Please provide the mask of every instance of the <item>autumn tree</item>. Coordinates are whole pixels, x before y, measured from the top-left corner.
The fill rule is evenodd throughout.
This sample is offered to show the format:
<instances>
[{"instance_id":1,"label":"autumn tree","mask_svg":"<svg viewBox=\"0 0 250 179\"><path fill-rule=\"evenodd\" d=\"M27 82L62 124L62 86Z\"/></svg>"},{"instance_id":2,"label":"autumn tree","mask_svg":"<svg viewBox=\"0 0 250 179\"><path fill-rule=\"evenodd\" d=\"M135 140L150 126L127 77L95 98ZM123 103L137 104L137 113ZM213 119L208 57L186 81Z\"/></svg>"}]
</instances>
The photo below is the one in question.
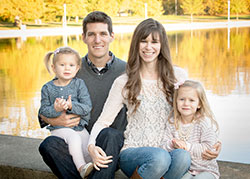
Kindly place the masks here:
<instances>
[{"instance_id":1,"label":"autumn tree","mask_svg":"<svg viewBox=\"0 0 250 179\"><path fill-rule=\"evenodd\" d=\"M183 0L181 7L182 8L183 8L185 14L190 14L191 18L191 23L193 20L193 14L200 14L204 12L204 9L203 0Z\"/></svg>"},{"instance_id":2,"label":"autumn tree","mask_svg":"<svg viewBox=\"0 0 250 179\"><path fill-rule=\"evenodd\" d=\"M59 16L60 16L60 19L63 15L63 4L62 0L44 0L45 5L43 6L45 6L44 15L44 19L47 21L56 21L56 17Z\"/></svg>"},{"instance_id":3,"label":"autumn tree","mask_svg":"<svg viewBox=\"0 0 250 179\"><path fill-rule=\"evenodd\" d=\"M116 16L119 10L119 2L116 0L86 0L88 1L87 10L89 12L96 11L96 10L105 12L106 13L110 16Z\"/></svg>"},{"instance_id":4,"label":"autumn tree","mask_svg":"<svg viewBox=\"0 0 250 179\"><path fill-rule=\"evenodd\" d=\"M228 4L227 0L207 0L206 4L207 8L207 10L208 14L213 15L217 15L225 13L227 10L227 4Z\"/></svg>"},{"instance_id":5,"label":"autumn tree","mask_svg":"<svg viewBox=\"0 0 250 179\"><path fill-rule=\"evenodd\" d=\"M246 0L231 0L230 6L231 8L231 12L236 14L236 15L238 21L239 14L242 13L246 13L248 11L247 2Z\"/></svg>"},{"instance_id":6,"label":"autumn tree","mask_svg":"<svg viewBox=\"0 0 250 179\"><path fill-rule=\"evenodd\" d=\"M145 3L147 3L147 10L148 16L159 16L163 14L163 10L162 1L160 0L140 0L142 1L134 0L130 0L130 3L129 10L133 12L132 13L133 15L144 16L145 14Z\"/></svg>"},{"instance_id":7,"label":"autumn tree","mask_svg":"<svg viewBox=\"0 0 250 179\"><path fill-rule=\"evenodd\" d=\"M164 10L164 14L175 14L175 6L177 9L177 15L182 15L183 13L183 9L179 6L181 5L183 0L162 0L162 5Z\"/></svg>"},{"instance_id":8,"label":"autumn tree","mask_svg":"<svg viewBox=\"0 0 250 179\"><path fill-rule=\"evenodd\" d=\"M248 8L248 12L250 12L250 0L246 0L247 8Z\"/></svg>"},{"instance_id":9,"label":"autumn tree","mask_svg":"<svg viewBox=\"0 0 250 179\"><path fill-rule=\"evenodd\" d=\"M87 0L44 0L45 2L45 7L44 18L47 20L54 20L54 21L58 19L61 20L64 14L64 4L66 4L66 14L69 21L71 17L81 16L85 16L88 13L87 8Z\"/></svg>"},{"instance_id":10,"label":"autumn tree","mask_svg":"<svg viewBox=\"0 0 250 179\"><path fill-rule=\"evenodd\" d=\"M37 1L31 0L1 0L0 13L0 17L5 20L14 21L15 17L18 16L23 20L31 20L38 19L42 17L44 8L43 5L43 0L35 0Z\"/></svg>"},{"instance_id":11,"label":"autumn tree","mask_svg":"<svg viewBox=\"0 0 250 179\"><path fill-rule=\"evenodd\" d=\"M68 19L69 21L70 19L70 17L83 17L87 15L88 14L87 7L87 0L70 0L66 2L66 8Z\"/></svg>"},{"instance_id":12,"label":"autumn tree","mask_svg":"<svg viewBox=\"0 0 250 179\"><path fill-rule=\"evenodd\" d=\"M122 7L126 6L125 2L124 4L125 0L116 0L118 4L118 11L119 17L121 12L121 11L127 9Z\"/></svg>"}]
</instances>

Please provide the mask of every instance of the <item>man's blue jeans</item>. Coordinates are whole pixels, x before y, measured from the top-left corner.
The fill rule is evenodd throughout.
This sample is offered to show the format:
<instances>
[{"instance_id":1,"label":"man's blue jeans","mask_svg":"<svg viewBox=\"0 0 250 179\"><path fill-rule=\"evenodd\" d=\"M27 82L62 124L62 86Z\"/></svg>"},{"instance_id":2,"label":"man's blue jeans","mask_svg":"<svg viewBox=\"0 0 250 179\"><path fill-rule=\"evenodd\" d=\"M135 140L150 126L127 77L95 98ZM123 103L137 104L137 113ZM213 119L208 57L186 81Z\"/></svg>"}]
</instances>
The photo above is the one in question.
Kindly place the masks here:
<instances>
[{"instance_id":1,"label":"man's blue jeans","mask_svg":"<svg viewBox=\"0 0 250 179\"><path fill-rule=\"evenodd\" d=\"M126 149L120 153L120 167L125 174L129 177L131 177L133 173L136 169L138 167L137 173L144 179L159 179L162 177L168 179L180 179L188 170L190 166L191 162L191 158L189 152L182 149L176 149L170 152L160 148L152 147L141 147L137 148L130 148Z\"/></svg>"},{"instance_id":2,"label":"man's blue jeans","mask_svg":"<svg viewBox=\"0 0 250 179\"><path fill-rule=\"evenodd\" d=\"M58 137L53 136L49 136L41 143L39 147L39 151L42 156L44 161L50 168L55 175L60 179L82 179L74 164L71 155L69 154L68 145L64 141L64 140ZM123 145L123 133L115 129L111 128L106 128L101 131L96 140L96 145L100 146L104 150L107 155L113 155L113 161L108 168L102 169L99 171L93 170L93 171L88 178L91 179L113 179L115 171L117 168L120 150Z\"/></svg>"}]
</instances>

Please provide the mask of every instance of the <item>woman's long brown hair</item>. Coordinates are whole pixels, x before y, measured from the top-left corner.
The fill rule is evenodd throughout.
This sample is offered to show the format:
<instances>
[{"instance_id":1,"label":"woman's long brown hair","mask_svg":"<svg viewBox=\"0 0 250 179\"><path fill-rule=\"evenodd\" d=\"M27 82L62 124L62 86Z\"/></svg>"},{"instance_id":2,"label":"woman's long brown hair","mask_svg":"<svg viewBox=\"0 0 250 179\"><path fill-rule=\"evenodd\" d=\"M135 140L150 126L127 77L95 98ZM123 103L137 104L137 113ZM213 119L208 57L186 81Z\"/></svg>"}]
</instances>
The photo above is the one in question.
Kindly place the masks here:
<instances>
[{"instance_id":1,"label":"woman's long brown hair","mask_svg":"<svg viewBox=\"0 0 250 179\"><path fill-rule=\"evenodd\" d=\"M141 22L136 28L132 37L129 53L127 64L126 72L128 76L128 80L124 88L124 96L128 101L130 105L134 106L134 113L140 104L140 102L137 98L141 90L141 84L142 86L140 75L140 71L142 60L139 54L139 46L141 41L146 39L151 33L154 40L159 35L161 46L160 54L158 55L157 68L158 74L161 81L163 85L163 91L166 95L166 99L172 106L172 99L174 88L174 84L176 80L174 73L170 52L168 40L165 29L162 24L155 20L150 18Z\"/></svg>"}]
</instances>

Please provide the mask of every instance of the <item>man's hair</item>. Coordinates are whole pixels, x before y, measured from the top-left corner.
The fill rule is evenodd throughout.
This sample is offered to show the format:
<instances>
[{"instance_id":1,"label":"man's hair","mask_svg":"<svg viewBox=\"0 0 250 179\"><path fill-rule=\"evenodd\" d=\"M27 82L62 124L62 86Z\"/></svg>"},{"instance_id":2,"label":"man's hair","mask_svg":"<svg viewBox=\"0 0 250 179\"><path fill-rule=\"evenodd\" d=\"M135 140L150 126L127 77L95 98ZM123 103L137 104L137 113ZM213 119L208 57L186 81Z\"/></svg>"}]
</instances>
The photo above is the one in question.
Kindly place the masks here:
<instances>
[{"instance_id":1,"label":"man's hair","mask_svg":"<svg viewBox=\"0 0 250 179\"><path fill-rule=\"evenodd\" d=\"M86 35L87 29L87 24L90 23L103 23L108 25L108 29L110 36L113 31L112 25L112 21L110 17L105 13L100 11L94 11L90 13L84 18L83 23L83 31L84 35Z\"/></svg>"}]
</instances>

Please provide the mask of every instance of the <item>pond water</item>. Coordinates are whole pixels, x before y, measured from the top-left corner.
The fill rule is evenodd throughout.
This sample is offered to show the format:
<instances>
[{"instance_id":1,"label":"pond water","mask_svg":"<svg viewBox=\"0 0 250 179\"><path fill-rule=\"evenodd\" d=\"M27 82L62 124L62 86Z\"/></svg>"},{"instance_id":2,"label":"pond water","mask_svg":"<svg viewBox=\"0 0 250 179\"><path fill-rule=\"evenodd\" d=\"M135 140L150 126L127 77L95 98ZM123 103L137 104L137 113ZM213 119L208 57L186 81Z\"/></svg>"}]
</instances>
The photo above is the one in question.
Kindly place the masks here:
<instances>
[{"instance_id":1,"label":"pond water","mask_svg":"<svg viewBox=\"0 0 250 179\"><path fill-rule=\"evenodd\" d=\"M173 63L187 70L190 78L201 81L205 87L207 92L209 102L220 126L220 139L222 142L222 150L219 158L220 160L246 163L250 164L250 139L248 135L250 128L250 40L250 28L233 28L229 30L225 29L201 30L185 31L167 32L171 48L171 52ZM38 138L44 138L50 134L46 129L40 129L37 117L37 112L40 105L40 90L43 84L52 78L47 72L43 63L43 58L46 52L53 50L61 46L67 45L79 51L82 56L88 51L82 40L80 35L64 37L60 36L20 38L0 39L0 133L10 135L31 137ZM111 49L117 57L126 60L132 34L116 34L116 40L111 44Z\"/></svg>"}]
</instances>

